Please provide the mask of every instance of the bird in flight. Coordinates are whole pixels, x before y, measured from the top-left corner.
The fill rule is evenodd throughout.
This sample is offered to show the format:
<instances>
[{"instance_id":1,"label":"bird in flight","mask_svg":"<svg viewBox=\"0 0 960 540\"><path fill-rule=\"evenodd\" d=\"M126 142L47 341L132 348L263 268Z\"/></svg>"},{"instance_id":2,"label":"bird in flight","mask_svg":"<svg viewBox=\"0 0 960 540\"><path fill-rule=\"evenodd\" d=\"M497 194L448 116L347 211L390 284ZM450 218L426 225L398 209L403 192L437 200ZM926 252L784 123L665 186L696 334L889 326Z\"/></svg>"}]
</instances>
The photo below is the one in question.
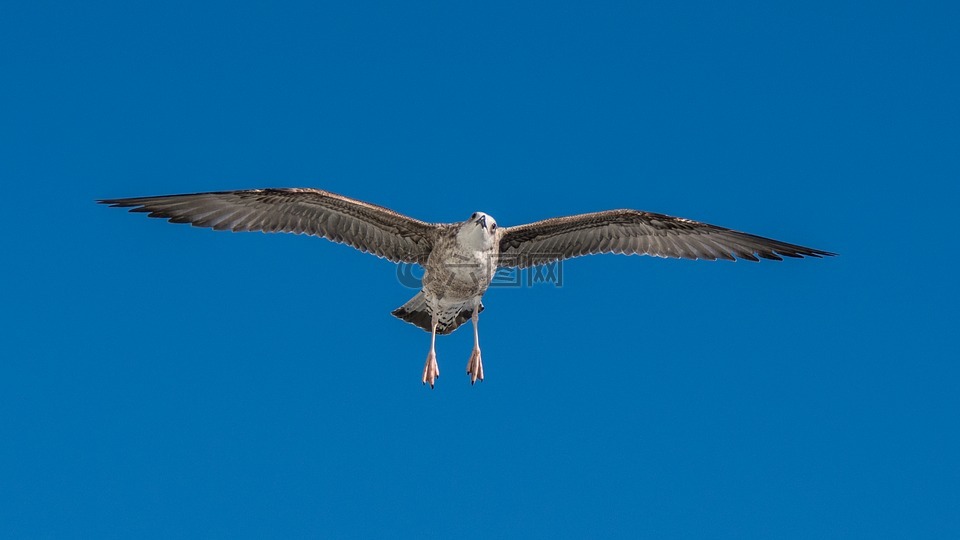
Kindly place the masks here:
<instances>
[{"instance_id":1,"label":"bird in flight","mask_svg":"<svg viewBox=\"0 0 960 540\"><path fill-rule=\"evenodd\" d=\"M465 370L472 384L484 378L478 331L478 316L484 308L481 300L499 267L524 268L578 256L605 253L650 255L664 258L751 260L832 256L836 254L690 220L656 213L624 209L553 218L513 227L499 227L494 217L479 211L460 223L428 223L398 213L387 208L312 188L273 188L102 200L96 202L167 220L216 230L282 232L319 236L398 263L417 263L424 268L421 291L391 314L431 333L431 344L422 374L422 382L433 387L440 373L435 350L436 334L449 334L469 319L473 322L474 346Z\"/></svg>"}]
</instances>

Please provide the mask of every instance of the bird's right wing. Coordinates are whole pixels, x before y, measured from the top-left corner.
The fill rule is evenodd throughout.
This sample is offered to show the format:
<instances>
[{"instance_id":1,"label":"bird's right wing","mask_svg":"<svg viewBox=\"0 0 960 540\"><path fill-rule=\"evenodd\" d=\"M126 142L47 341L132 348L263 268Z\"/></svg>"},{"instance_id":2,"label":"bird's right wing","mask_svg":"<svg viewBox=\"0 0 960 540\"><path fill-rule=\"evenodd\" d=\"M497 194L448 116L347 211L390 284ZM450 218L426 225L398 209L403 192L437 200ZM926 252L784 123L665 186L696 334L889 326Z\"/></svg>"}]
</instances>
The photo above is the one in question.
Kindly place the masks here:
<instances>
[{"instance_id":1,"label":"bird's right wing","mask_svg":"<svg viewBox=\"0 0 960 540\"><path fill-rule=\"evenodd\" d=\"M438 226L405 216L386 208L321 190L306 188L282 188L231 191L121 199L105 199L97 202L115 207L127 207L132 212L148 213L149 217L165 218L174 223L190 223L195 226L212 228L216 230L282 232L320 236L396 262L424 263L433 247L433 243Z\"/></svg>"},{"instance_id":2,"label":"bird's right wing","mask_svg":"<svg viewBox=\"0 0 960 540\"><path fill-rule=\"evenodd\" d=\"M502 229L500 244L500 266L525 267L578 256L603 253L641 254L665 257L714 260L719 259L733 260L737 258L755 261L761 259L780 260L784 257L819 257L835 255L833 253L779 241L700 222L655 213L632 210L612 210L600 212L548 219L524 225Z\"/></svg>"}]
</instances>

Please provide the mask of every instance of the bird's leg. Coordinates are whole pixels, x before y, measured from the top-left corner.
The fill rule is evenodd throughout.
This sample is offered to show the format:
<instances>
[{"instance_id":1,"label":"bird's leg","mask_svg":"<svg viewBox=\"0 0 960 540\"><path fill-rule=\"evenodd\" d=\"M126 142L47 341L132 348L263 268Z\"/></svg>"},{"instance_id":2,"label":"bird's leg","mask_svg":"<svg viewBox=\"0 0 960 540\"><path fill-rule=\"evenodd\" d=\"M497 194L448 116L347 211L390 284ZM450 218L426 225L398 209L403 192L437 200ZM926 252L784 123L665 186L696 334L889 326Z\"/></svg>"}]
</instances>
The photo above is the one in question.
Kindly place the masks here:
<instances>
[{"instance_id":1,"label":"bird's leg","mask_svg":"<svg viewBox=\"0 0 960 540\"><path fill-rule=\"evenodd\" d=\"M434 388L435 381L439 376L440 374L435 352L435 344L436 332L438 324L438 320L437 316L433 316L432 322L431 341L431 346L425 364L422 377L423 384L430 383L431 389Z\"/></svg>"},{"instance_id":2,"label":"bird's leg","mask_svg":"<svg viewBox=\"0 0 960 540\"><path fill-rule=\"evenodd\" d=\"M474 345L472 353L467 365L466 372L470 376L472 386L478 380L483 381L484 376L481 356L481 352L479 347L478 326L478 309L475 309L472 316L474 332Z\"/></svg>"}]
</instances>

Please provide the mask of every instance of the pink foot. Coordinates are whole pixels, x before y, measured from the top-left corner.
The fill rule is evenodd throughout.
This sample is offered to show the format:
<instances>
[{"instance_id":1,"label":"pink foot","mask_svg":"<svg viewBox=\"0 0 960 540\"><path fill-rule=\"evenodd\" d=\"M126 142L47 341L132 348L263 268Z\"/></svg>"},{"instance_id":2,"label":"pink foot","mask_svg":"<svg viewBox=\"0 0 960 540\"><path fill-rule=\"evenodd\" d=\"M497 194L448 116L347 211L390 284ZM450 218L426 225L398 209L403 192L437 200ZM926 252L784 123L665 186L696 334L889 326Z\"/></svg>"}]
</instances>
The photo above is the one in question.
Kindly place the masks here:
<instances>
[{"instance_id":1,"label":"pink foot","mask_svg":"<svg viewBox=\"0 0 960 540\"><path fill-rule=\"evenodd\" d=\"M426 360L423 372L422 379L423 384L429 383L432 389L434 388L434 384L440 373L436 357L435 352L431 351Z\"/></svg>"},{"instance_id":2,"label":"pink foot","mask_svg":"<svg viewBox=\"0 0 960 540\"><path fill-rule=\"evenodd\" d=\"M472 353L467 365L466 372L470 376L472 385L478 380L483 381L484 377L480 348L475 348Z\"/></svg>"}]
</instances>

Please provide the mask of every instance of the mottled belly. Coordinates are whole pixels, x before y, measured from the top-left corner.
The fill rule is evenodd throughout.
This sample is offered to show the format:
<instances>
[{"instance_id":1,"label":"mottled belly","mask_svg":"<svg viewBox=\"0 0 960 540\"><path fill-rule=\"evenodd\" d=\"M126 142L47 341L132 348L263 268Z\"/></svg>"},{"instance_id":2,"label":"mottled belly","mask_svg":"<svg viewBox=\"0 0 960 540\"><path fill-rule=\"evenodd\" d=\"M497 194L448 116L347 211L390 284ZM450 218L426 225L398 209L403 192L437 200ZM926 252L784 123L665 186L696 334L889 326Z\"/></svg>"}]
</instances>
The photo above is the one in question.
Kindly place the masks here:
<instances>
[{"instance_id":1,"label":"mottled belly","mask_svg":"<svg viewBox=\"0 0 960 540\"><path fill-rule=\"evenodd\" d=\"M429 269L425 274L423 280L423 287L429 296L434 296L440 299L448 298L454 301L462 299L472 299L484 294L492 279L492 272L479 263L465 263L461 264L448 264L438 268Z\"/></svg>"}]
</instances>

